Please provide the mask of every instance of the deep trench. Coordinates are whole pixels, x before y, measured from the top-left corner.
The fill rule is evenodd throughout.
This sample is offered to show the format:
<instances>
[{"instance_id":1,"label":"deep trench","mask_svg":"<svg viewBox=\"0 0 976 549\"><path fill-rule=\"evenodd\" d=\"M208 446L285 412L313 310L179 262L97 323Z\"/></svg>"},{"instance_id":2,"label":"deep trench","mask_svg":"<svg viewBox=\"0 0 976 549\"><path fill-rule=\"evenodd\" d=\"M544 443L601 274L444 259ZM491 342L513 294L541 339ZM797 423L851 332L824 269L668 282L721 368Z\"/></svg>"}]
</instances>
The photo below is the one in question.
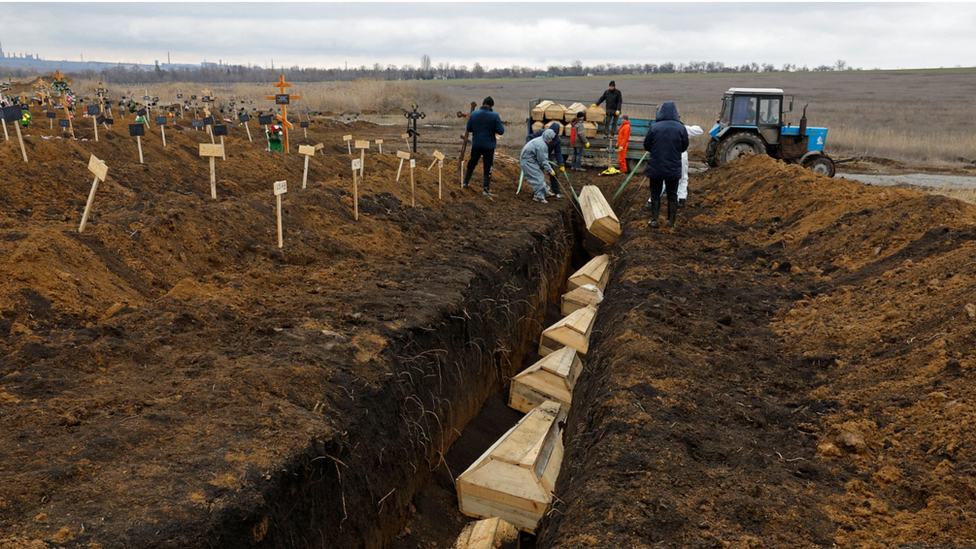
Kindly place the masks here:
<instances>
[{"instance_id":1,"label":"deep trench","mask_svg":"<svg viewBox=\"0 0 976 549\"><path fill-rule=\"evenodd\" d=\"M413 505L414 498L433 483L435 472L443 476L461 473L446 463L482 453L483 436L458 444L449 460L447 453L486 404L498 411L509 379L537 358L538 335L553 318L553 303L557 303L569 274L586 260L579 217L568 204L543 233L533 233L499 265L481 268L453 309L440 311L424 325L404 329L391 338L383 355L397 373L377 389L357 392L359 410L345 432L327 440L315 440L274 474L262 498L249 508L238 507L226 512L201 545L216 547L326 547L361 548L410 547L409 541L397 540L410 520L437 522L436 514L427 516ZM489 422L489 433L504 432L522 415L508 409ZM452 496L453 512L457 513L456 497Z\"/></svg>"}]
</instances>

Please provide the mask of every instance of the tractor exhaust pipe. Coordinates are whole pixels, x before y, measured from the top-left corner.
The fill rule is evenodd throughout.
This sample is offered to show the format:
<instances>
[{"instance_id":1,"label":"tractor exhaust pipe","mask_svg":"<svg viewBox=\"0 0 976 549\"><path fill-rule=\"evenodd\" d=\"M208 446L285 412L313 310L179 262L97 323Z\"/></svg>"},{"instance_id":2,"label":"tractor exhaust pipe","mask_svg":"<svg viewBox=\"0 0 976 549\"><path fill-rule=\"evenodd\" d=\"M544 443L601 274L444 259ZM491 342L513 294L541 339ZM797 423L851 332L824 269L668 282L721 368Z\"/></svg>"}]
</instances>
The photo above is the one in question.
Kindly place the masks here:
<instances>
[{"instance_id":1,"label":"tractor exhaust pipe","mask_svg":"<svg viewBox=\"0 0 976 549\"><path fill-rule=\"evenodd\" d=\"M798 136L801 138L806 135L807 121L806 115L806 111L808 104L805 104L803 109L798 132Z\"/></svg>"}]
</instances>

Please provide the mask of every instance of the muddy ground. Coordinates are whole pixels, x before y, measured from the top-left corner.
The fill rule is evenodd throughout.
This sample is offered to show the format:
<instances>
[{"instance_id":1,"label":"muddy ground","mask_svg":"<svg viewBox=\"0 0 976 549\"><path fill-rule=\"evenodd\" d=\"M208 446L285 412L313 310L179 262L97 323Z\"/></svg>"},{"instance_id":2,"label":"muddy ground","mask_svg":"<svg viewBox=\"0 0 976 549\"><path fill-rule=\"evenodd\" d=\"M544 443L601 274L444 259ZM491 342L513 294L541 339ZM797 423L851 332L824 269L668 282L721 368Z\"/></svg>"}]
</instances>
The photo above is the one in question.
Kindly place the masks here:
<instances>
[{"instance_id":1,"label":"muddy ground","mask_svg":"<svg viewBox=\"0 0 976 549\"><path fill-rule=\"evenodd\" d=\"M972 428L976 413L976 363L971 349L976 336L974 208L958 201L897 189L883 189L819 177L798 168L757 157L702 174L675 230L649 230L642 192L634 189L621 213L626 229L614 256L614 270L599 319L568 422L566 460L556 490L560 501L548 518L538 547L735 547L971 547L976 545L976 485Z\"/></svg>"},{"instance_id":2,"label":"muddy ground","mask_svg":"<svg viewBox=\"0 0 976 549\"><path fill-rule=\"evenodd\" d=\"M569 271L587 257L578 245L579 217L568 200L541 206L514 194L518 170L512 159L522 140L503 139L495 175L497 198L459 189L452 167L460 125L431 132L416 170L418 208L412 208L408 174L395 183L400 127L320 122L291 144L326 144L311 164L308 190L301 190L302 158L266 153L239 129L230 131L227 161L216 160L218 200L210 200L208 164L196 155L207 133L172 127L165 151L153 130L143 141L146 165L121 127L91 141L91 130L78 123L78 141L64 140L35 115L25 165L15 141L0 144L2 223L0 237L0 489L0 547L448 547L462 522L449 481L517 418L496 401L508 378L528 362ZM614 254L614 272L566 434L567 458L557 488L558 503L540 532L539 547L945 547L973 545L972 445L965 436L973 416L971 348L976 307L967 308L972 290L972 207L943 198L826 179L762 158L699 175L677 231L648 231L643 188L628 190L618 207L626 231ZM341 135L385 139L384 153L368 152L358 222L353 219L350 160ZM92 180L85 167L92 152L109 164L109 181L100 185L86 233L76 231ZM272 182L290 183L283 201L284 249L277 249ZM450 447L487 398L490 416L470 441ZM448 153L443 200L437 198L437 169L427 172L434 147ZM602 180L592 171L574 178L613 193L620 179Z\"/></svg>"}]
</instances>

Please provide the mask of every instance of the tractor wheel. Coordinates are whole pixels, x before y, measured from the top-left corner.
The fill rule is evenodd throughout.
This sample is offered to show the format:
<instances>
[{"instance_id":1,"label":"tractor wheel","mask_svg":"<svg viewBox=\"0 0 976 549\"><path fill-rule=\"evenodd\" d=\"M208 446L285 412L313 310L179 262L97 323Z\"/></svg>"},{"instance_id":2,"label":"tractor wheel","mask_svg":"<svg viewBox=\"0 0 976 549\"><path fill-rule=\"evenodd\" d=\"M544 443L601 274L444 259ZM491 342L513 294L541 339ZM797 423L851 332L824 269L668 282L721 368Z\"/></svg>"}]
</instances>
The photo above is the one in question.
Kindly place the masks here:
<instances>
[{"instance_id":1,"label":"tractor wheel","mask_svg":"<svg viewBox=\"0 0 976 549\"><path fill-rule=\"evenodd\" d=\"M752 154L767 155L766 146L760 137L751 133L743 132L739 132L728 136L722 140L719 149L718 161L720 164L731 161L743 156Z\"/></svg>"},{"instance_id":2,"label":"tractor wheel","mask_svg":"<svg viewBox=\"0 0 976 549\"><path fill-rule=\"evenodd\" d=\"M719 166L718 155L719 141L711 139L706 149L705 157L707 165L713 168Z\"/></svg>"},{"instance_id":3,"label":"tractor wheel","mask_svg":"<svg viewBox=\"0 0 976 549\"><path fill-rule=\"evenodd\" d=\"M814 172L829 177L834 177L835 173L835 166L833 161L827 155L816 155L809 158L803 163L803 167L809 169Z\"/></svg>"}]
</instances>

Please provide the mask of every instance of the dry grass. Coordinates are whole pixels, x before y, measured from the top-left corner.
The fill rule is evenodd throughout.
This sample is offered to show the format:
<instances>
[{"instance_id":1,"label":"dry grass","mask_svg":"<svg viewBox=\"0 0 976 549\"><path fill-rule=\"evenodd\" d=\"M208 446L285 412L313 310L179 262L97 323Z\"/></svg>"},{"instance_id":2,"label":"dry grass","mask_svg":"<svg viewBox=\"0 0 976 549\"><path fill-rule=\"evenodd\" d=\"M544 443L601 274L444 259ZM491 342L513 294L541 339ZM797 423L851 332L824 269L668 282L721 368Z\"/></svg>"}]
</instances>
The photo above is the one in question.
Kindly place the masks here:
<instances>
[{"instance_id":1,"label":"dry grass","mask_svg":"<svg viewBox=\"0 0 976 549\"><path fill-rule=\"evenodd\" d=\"M866 155L948 167L976 165L976 112L970 99L976 69L944 71L865 71L861 72L624 76L614 77L627 102L652 103L675 100L685 123L700 125L707 130L715 121L723 92L730 87L778 87L795 96L795 111L788 119L797 124L804 104L810 104L807 112L809 125L829 127L827 151L835 157ZM467 112L471 101L478 103L489 94L495 99L495 109L509 127L523 126L530 100L542 97L572 99L593 103L606 88L609 77L574 78L416 82L392 82L369 80L296 84L289 90L302 96L299 109L340 113L380 113L386 122L416 102L428 116L428 121L450 119L458 111ZM231 98L252 100L254 106L265 110L273 105L263 97L277 91L269 84L241 84L211 87L220 103ZM178 90L199 95L204 86L167 84L149 88L150 94L174 102ZM85 91L97 87L97 82L75 82L75 90ZM693 139L692 149L704 149L708 137ZM144 89L131 87L133 95L141 98Z\"/></svg>"}]
</instances>

